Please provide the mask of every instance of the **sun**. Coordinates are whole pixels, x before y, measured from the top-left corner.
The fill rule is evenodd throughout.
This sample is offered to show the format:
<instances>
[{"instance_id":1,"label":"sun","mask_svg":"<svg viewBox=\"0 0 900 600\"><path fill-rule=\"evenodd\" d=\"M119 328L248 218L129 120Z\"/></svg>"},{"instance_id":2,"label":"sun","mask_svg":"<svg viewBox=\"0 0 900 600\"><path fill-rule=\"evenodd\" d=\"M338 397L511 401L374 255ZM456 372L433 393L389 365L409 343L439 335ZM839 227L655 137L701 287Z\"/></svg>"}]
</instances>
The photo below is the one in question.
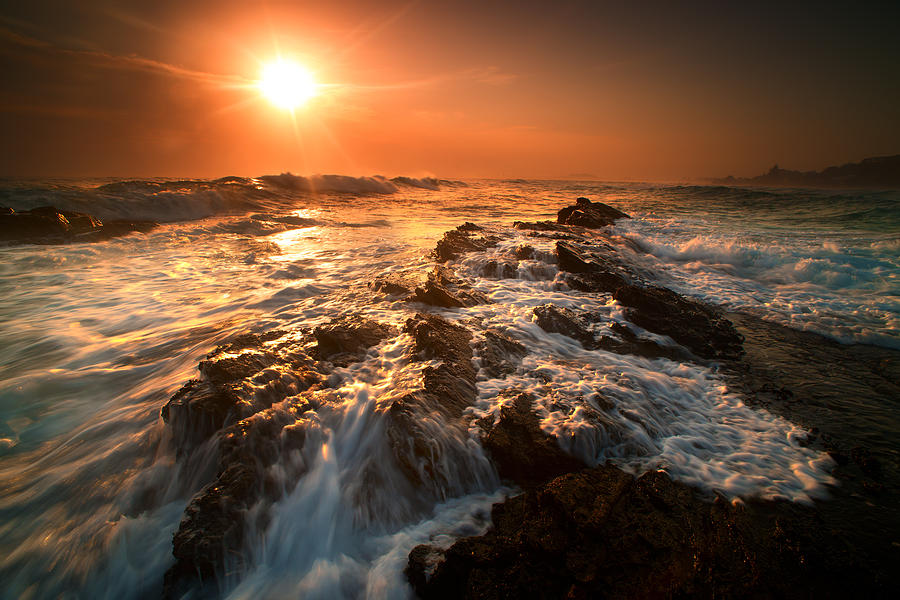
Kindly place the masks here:
<instances>
[{"instance_id":1,"label":"sun","mask_svg":"<svg viewBox=\"0 0 900 600\"><path fill-rule=\"evenodd\" d=\"M280 59L264 66L258 86L263 95L275 105L285 109L293 109L302 105L317 94L317 85L311 73L300 65L288 60Z\"/></svg>"}]
</instances>

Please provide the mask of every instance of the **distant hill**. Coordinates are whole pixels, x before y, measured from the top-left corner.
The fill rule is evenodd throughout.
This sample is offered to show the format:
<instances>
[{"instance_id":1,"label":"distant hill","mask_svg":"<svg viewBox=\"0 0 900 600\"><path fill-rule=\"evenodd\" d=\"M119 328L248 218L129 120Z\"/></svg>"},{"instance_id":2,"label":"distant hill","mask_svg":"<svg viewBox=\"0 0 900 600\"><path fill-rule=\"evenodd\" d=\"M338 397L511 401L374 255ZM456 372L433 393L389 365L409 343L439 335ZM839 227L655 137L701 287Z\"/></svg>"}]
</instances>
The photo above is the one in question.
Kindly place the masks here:
<instances>
[{"instance_id":1,"label":"distant hill","mask_svg":"<svg viewBox=\"0 0 900 600\"><path fill-rule=\"evenodd\" d=\"M839 166L832 166L820 171L809 171L805 172L782 169L776 164L765 174L750 178L738 178L731 176L712 180L714 183L732 185L797 186L824 187L900 187L900 155L867 158L857 163L850 163Z\"/></svg>"}]
</instances>

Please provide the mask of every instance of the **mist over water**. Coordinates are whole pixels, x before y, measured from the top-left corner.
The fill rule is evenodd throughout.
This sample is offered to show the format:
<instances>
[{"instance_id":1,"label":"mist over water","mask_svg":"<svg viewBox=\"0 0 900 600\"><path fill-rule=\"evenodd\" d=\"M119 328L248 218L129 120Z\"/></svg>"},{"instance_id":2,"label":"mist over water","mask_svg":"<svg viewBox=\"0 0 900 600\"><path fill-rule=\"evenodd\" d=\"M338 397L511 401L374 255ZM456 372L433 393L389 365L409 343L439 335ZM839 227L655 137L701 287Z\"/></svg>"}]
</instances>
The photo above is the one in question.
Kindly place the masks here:
<instances>
[{"instance_id":1,"label":"mist over water","mask_svg":"<svg viewBox=\"0 0 900 600\"><path fill-rule=\"evenodd\" d=\"M510 388L534 392L543 430L557 437L562 448L593 465L612 460L633 472L664 467L674 478L729 497L783 497L802 502L827 495L831 459L800 444L806 433L786 420L743 405L710 364L639 358L586 349L567 337L545 332L533 322L533 308L549 303L597 315L597 328L626 319L613 299L572 291L559 279L551 241L528 239L511 222L550 219L578 195L605 202L633 215L607 232L633 265L681 293L839 340L900 348L900 193L748 189L578 182L485 181L459 182L407 178L281 177L206 181L6 182L0 187L0 204L22 210L45 204L109 218L150 219L164 223L153 231L98 243L47 246L11 245L0 248L0 559L4 597L156 597L165 571L173 562L171 540L189 500L214 476L214 444L201 448L188 460L176 460L171 431L160 421L159 410L213 348L236 333L310 328L343 314L358 314L399 327L423 305L374 297L367 284L381 273L427 271L433 264L425 256L443 232L469 220L503 233L499 247L457 260L457 274L495 302L465 309L440 309L443 317L475 328L495 328L524 343L529 350L517 372L498 379L481 372L471 418L496 419ZM420 381L422 365L409 360L409 338L402 335L375 346L360 363L335 369L315 413L293 414L289 401L272 405L287 419L303 420L308 442L274 466L285 495L257 511L271 515L269 522L247 520L254 562L222 583L225 597L397 598L411 595L402 573L409 549L424 541L444 546L488 527L490 506L508 493L484 455L476 427L458 433L434 426L444 460L429 488L407 489L386 451L380 405ZM485 263L527 242L537 250L534 260L520 261L515 279L485 277ZM585 416L602 402L613 406L606 423ZM372 468L382 483L369 486L360 478ZM273 388L264 381L250 381L251 392Z\"/></svg>"}]
</instances>

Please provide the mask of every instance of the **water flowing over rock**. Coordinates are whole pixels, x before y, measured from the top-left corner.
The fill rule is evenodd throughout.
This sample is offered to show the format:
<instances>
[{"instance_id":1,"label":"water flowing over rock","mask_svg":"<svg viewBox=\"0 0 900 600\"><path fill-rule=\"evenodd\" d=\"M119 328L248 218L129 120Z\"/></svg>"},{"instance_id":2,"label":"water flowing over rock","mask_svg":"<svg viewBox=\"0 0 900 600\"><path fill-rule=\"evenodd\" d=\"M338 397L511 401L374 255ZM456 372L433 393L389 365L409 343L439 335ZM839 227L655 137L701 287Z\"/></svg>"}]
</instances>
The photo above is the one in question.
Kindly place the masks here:
<instances>
[{"instance_id":1,"label":"water flowing over rock","mask_svg":"<svg viewBox=\"0 0 900 600\"><path fill-rule=\"evenodd\" d=\"M564 208L559 211L557 217L557 222L561 224L578 226L590 228L601 228L613 224L617 219L630 218L630 216L612 207L600 202L591 202L588 198L578 197L575 205Z\"/></svg>"},{"instance_id":2,"label":"water flowing over rock","mask_svg":"<svg viewBox=\"0 0 900 600\"><path fill-rule=\"evenodd\" d=\"M544 483L559 475L580 470L585 467L583 462L564 452L560 447L556 439L541 431L538 416L532 411L533 399L529 394L510 392L515 395L511 405L502 408L498 422L486 426L487 432L484 438L484 446L489 451L501 477L526 488Z\"/></svg>"}]
</instances>

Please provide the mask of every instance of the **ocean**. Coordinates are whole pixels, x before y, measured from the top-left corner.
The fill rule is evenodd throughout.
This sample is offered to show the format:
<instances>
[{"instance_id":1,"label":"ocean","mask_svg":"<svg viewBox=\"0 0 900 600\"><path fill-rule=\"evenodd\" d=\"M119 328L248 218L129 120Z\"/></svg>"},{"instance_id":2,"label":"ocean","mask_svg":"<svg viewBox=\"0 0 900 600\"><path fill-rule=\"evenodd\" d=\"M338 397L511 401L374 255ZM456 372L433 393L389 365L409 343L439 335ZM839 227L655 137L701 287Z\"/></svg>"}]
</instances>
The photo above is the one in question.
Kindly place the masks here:
<instances>
[{"instance_id":1,"label":"ocean","mask_svg":"<svg viewBox=\"0 0 900 600\"><path fill-rule=\"evenodd\" d=\"M517 491L499 476L483 446L479 422L496 422L513 389L533 394L541 428L565 451L592 466L610 462L633 474L662 469L674 479L733 501L780 498L807 504L827 497L834 482L832 457L807 441L807 429L759 406L749 406L713 361L692 357L666 336L635 329L673 355L650 357L598 349L538 326L535 309L549 304L590 316L593 333L630 325L626 309L609 294L580 291L567 284L554 255L557 239L512 224L550 220L579 196L602 202L630 214L597 234L596 243L612 245L640 277L692 299L846 344L900 350L900 191L783 189L575 181L395 179L286 175L208 180L0 180L0 204L20 211L47 205L109 219L152 220L161 224L153 230L93 243L15 244L0 246L0 577L3 597L159 598L166 572L175 564L172 541L190 502L217 478L218 435L188 444L159 411L198 371L198 363L242 333L266 334L266 364L229 388L246 403L261 403L288 428L302 430L304 442L263 465L277 491L257 493L241 514L240 561L226 562L212 595L225 597L404 598L414 594L403 573L411 548L424 542L444 547L490 527L490 506ZM417 360L407 322L418 313L436 313L469 332L477 376L475 399L452 428L439 413L421 419L431 456L413 486L386 423L390 403L418 386L440 360ZM435 268L431 251L444 233L469 221L485 229L496 243L447 262L467 290L485 300L462 307L437 307L380 290L374 283L387 274L411 278ZM395 328L353 360L332 360L313 393L298 387L297 365L310 351L314 329L353 315ZM499 373L487 369L483 347L488 332L499 332L525 348L516 365ZM240 347L216 351L215 359L240 357ZM588 418L606 406L603 420Z\"/></svg>"}]
</instances>

